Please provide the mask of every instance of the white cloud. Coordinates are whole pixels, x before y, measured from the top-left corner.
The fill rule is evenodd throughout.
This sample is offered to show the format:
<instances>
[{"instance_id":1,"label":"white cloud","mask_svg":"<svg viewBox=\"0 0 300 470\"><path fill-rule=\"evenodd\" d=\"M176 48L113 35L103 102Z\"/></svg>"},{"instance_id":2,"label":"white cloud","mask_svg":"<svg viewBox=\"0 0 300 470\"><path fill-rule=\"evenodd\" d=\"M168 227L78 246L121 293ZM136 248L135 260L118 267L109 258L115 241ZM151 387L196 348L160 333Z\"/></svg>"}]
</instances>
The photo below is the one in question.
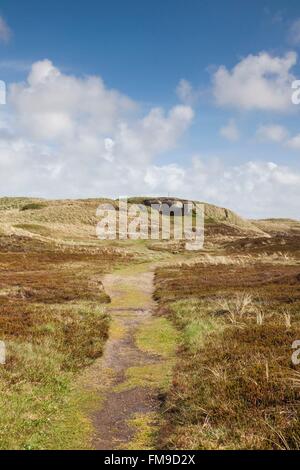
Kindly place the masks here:
<instances>
[{"instance_id":1,"label":"white cloud","mask_svg":"<svg viewBox=\"0 0 300 470\"><path fill-rule=\"evenodd\" d=\"M58 139L76 138L91 132L96 135L104 132L108 133L113 130L118 119L128 112L134 110L135 104L132 100L116 91L107 89L100 77L93 77L79 78L62 74L48 59L33 64L26 83L13 84L10 88L9 100L13 104L20 129L32 138L52 141Z\"/></svg>"},{"instance_id":2,"label":"white cloud","mask_svg":"<svg viewBox=\"0 0 300 470\"><path fill-rule=\"evenodd\" d=\"M203 159L195 155L191 165L184 168L178 165L152 166L147 169L144 182L152 194L168 193L190 199L197 199L233 209L244 216L261 218L266 217L290 217L299 218L300 178L300 171L270 162L250 161L244 164L235 166L225 165L222 160L209 158Z\"/></svg>"},{"instance_id":3,"label":"white cloud","mask_svg":"<svg viewBox=\"0 0 300 470\"><path fill-rule=\"evenodd\" d=\"M238 141L240 136L239 131L235 122L235 120L231 119L225 126L220 129L220 134L226 139L232 142Z\"/></svg>"},{"instance_id":4,"label":"white cloud","mask_svg":"<svg viewBox=\"0 0 300 470\"><path fill-rule=\"evenodd\" d=\"M290 149L298 151L300 150L300 134L295 135L291 137L288 132L286 128L280 125L268 125L264 126L260 126L257 131L256 134L259 140L266 141L270 141L276 143L281 144Z\"/></svg>"},{"instance_id":5,"label":"white cloud","mask_svg":"<svg viewBox=\"0 0 300 470\"><path fill-rule=\"evenodd\" d=\"M296 46L300 45L300 18L297 18L291 25L289 31L288 37L289 41L291 44Z\"/></svg>"},{"instance_id":6,"label":"white cloud","mask_svg":"<svg viewBox=\"0 0 300 470\"><path fill-rule=\"evenodd\" d=\"M300 134L298 134L288 140L287 142L287 146L292 149L295 150L300 150Z\"/></svg>"},{"instance_id":7,"label":"white cloud","mask_svg":"<svg viewBox=\"0 0 300 470\"><path fill-rule=\"evenodd\" d=\"M176 147L180 139L192 122L194 113L191 107L186 105L178 105L168 110L154 108L143 115L137 103L115 90L107 88L100 77L87 77L81 78L64 74L47 59L33 64L26 82L9 85L8 101L10 106L10 126L0 143L0 180L2 192L6 194L30 194L43 196L70 197L126 194L130 189L143 192L145 182L141 187L137 181L143 181L147 168L158 155ZM13 175L8 179L8 173Z\"/></svg>"},{"instance_id":8,"label":"white cloud","mask_svg":"<svg viewBox=\"0 0 300 470\"><path fill-rule=\"evenodd\" d=\"M147 169L144 179L144 181L147 185L150 191L157 191L162 190L159 188L166 188L168 192L175 194L182 185L185 179L185 169L176 164L170 164L163 166L152 166Z\"/></svg>"},{"instance_id":9,"label":"white cloud","mask_svg":"<svg viewBox=\"0 0 300 470\"><path fill-rule=\"evenodd\" d=\"M7 43L10 39L12 34L11 30L5 21L3 17L0 16L0 41Z\"/></svg>"},{"instance_id":10,"label":"white cloud","mask_svg":"<svg viewBox=\"0 0 300 470\"><path fill-rule=\"evenodd\" d=\"M79 78L62 74L49 60L44 60L33 65L26 83L13 84L10 88L9 100L14 107L19 131L34 139L51 143L58 143L63 147L71 147L74 142L74 150L87 144L89 151L94 144L100 159L103 148L108 149L104 139L109 135L115 144L113 150L117 153L134 153L141 157L146 154L159 153L174 147L180 137L191 123L193 116L193 110L188 106L179 105L174 107L167 113L162 108L153 108L141 119L136 119L135 112L139 106L126 96L116 91L107 88L100 77L93 77ZM98 140L102 144L97 148Z\"/></svg>"},{"instance_id":11,"label":"white cloud","mask_svg":"<svg viewBox=\"0 0 300 470\"><path fill-rule=\"evenodd\" d=\"M106 152L106 156L105 158L109 161L113 161L113 154L115 146L115 142L110 138L105 138L104 141L104 145Z\"/></svg>"},{"instance_id":12,"label":"white cloud","mask_svg":"<svg viewBox=\"0 0 300 470\"><path fill-rule=\"evenodd\" d=\"M200 94L200 92L195 90L194 89L190 82L185 79L181 79L176 89L176 93L178 97L181 102L187 105L193 106L198 101Z\"/></svg>"},{"instance_id":13,"label":"white cloud","mask_svg":"<svg viewBox=\"0 0 300 470\"><path fill-rule=\"evenodd\" d=\"M283 142L287 137L288 133L285 127L284 127L280 125L263 125L265 126L260 126L257 131L257 137L262 140L270 141L278 143Z\"/></svg>"},{"instance_id":14,"label":"white cloud","mask_svg":"<svg viewBox=\"0 0 300 470\"><path fill-rule=\"evenodd\" d=\"M194 113L191 107L186 105L177 105L168 110L157 107L143 114L137 103L115 90L109 89L98 76L81 78L64 74L49 61L42 61L33 65L26 82L14 84L9 87L9 119L2 115L0 122L0 177L1 193L7 195L27 195L49 197L86 197L146 194L174 195L207 201L234 209L242 214L252 216L298 216L298 203L300 195L300 171L273 163L251 162L238 166L226 165L220 160L208 158L203 160L196 156L192 162L158 164L158 156L175 148L192 122Z\"/></svg>"},{"instance_id":15,"label":"white cloud","mask_svg":"<svg viewBox=\"0 0 300 470\"><path fill-rule=\"evenodd\" d=\"M282 57L274 57L265 52L263 52L258 55L250 55L240 61L232 70L228 70L225 66L221 66L214 75L213 80L214 94L217 105L226 106L249 110L263 110L284 111L291 107L291 84L295 77L291 74L291 70L297 61L297 56L295 52L290 52Z\"/></svg>"}]
</instances>

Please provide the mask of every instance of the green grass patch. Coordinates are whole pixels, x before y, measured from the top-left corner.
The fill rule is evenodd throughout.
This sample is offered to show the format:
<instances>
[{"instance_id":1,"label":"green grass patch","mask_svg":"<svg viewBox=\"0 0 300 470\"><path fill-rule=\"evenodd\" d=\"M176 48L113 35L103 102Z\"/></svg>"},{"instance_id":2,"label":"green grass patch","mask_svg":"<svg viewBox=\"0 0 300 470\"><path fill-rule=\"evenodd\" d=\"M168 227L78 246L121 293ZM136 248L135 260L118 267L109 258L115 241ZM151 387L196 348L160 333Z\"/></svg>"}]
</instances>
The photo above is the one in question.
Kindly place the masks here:
<instances>
[{"instance_id":1,"label":"green grass patch","mask_svg":"<svg viewBox=\"0 0 300 470\"><path fill-rule=\"evenodd\" d=\"M130 450L155 450L155 445L156 443L159 425L159 416L155 412L149 413L139 413L135 415L132 419L128 421L128 425L134 429L135 433L134 437L128 444L127 442L123 449Z\"/></svg>"},{"instance_id":2,"label":"green grass patch","mask_svg":"<svg viewBox=\"0 0 300 470\"><path fill-rule=\"evenodd\" d=\"M24 342L7 342L7 365L1 366L0 389L1 426L0 431L0 448L9 450L14 449L34 450L45 449L80 449L88 447L91 431L89 422L85 418L84 407L91 398L88 393L78 388L73 388L74 374L62 370L63 355L55 350L52 343L47 340L39 345L34 345Z\"/></svg>"},{"instance_id":3,"label":"green grass patch","mask_svg":"<svg viewBox=\"0 0 300 470\"><path fill-rule=\"evenodd\" d=\"M121 340L124 336L126 333L126 329L122 323L115 319L114 318L111 322L109 332L109 337L112 339L117 340Z\"/></svg>"},{"instance_id":4,"label":"green grass patch","mask_svg":"<svg viewBox=\"0 0 300 470\"><path fill-rule=\"evenodd\" d=\"M170 304L170 309L173 320L180 330L182 332L181 337L184 345L192 351L190 352L195 352L202 347L207 337L211 334L220 331L224 328L224 323L222 320L215 318L210 314L211 310L211 304L205 301L189 300L182 300Z\"/></svg>"},{"instance_id":5,"label":"green grass patch","mask_svg":"<svg viewBox=\"0 0 300 470\"><path fill-rule=\"evenodd\" d=\"M162 362L159 363L149 364L142 366L136 366L128 368L126 372L126 380L122 383L116 386L115 389L116 392L120 392L128 390L139 387L148 387L160 389L162 391L166 391L169 387L171 382L172 376L172 370L174 366L174 361L171 360Z\"/></svg>"},{"instance_id":6,"label":"green grass patch","mask_svg":"<svg viewBox=\"0 0 300 470\"><path fill-rule=\"evenodd\" d=\"M37 323L22 332L28 335L28 340L6 339L7 355L6 364L0 367L0 406L1 412L0 449L83 449L89 447L91 430L89 422L86 418L85 408L92 399L92 393L85 390L83 386L75 386L78 371L93 362L95 358L101 356L109 325L109 317L93 304L84 302L66 307L60 306L51 306L51 314L48 321L43 321L44 310L39 308L41 323Z\"/></svg>"},{"instance_id":7,"label":"green grass patch","mask_svg":"<svg viewBox=\"0 0 300 470\"><path fill-rule=\"evenodd\" d=\"M136 334L136 343L139 348L144 351L147 352L160 355L167 358L173 356L175 353L179 338L179 333L168 319L164 318L151 318L147 323L142 325L138 330Z\"/></svg>"}]
</instances>

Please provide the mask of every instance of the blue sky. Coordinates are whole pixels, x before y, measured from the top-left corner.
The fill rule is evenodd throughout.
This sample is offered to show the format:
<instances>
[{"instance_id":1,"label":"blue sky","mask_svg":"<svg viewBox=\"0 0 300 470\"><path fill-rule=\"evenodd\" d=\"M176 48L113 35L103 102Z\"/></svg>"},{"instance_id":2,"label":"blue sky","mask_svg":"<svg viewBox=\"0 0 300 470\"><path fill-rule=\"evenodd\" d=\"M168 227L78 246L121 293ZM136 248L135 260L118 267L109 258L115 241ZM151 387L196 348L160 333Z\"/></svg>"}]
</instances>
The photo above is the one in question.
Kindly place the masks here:
<instances>
[{"instance_id":1,"label":"blue sky","mask_svg":"<svg viewBox=\"0 0 300 470\"><path fill-rule=\"evenodd\" d=\"M126 0L113 0L109 1L89 0L75 2L71 0L33 1L2 0L0 9L15 34L8 48L2 48L1 55L3 59L33 62L45 57L50 59L59 66L79 74L100 74L110 86L118 89L141 101L170 104L174 98L172 92L183 75L193 83L205 86L210 82L208 68L224 64L233 67L239 58L265 50L279 54L289 49L286 39L288 25L300 14L299 2L295 0L247 1L231 0L214 2L197 0Z\"/></svg>"},{"instance_id":2,"label":"blue sky","mask_svg":"<svg viewBox=\"0 0 300 470\"><path fill-rule=\"evenodd\" d=\"M245 1L157 0L98 0L72 1L2 0L0 7L0 79L7 83L7 105L0 108L0 179L2 195L29 195L51 197L117 196L127 194L170 194L204 200L229 207L249 217L285 216L299 218L300 174L300 150L299 107L291 103L291 82L300 78L300 6L298 0ZM97 84L91 81L90 76L99 78Z\"/></svg>"}]
</instances>

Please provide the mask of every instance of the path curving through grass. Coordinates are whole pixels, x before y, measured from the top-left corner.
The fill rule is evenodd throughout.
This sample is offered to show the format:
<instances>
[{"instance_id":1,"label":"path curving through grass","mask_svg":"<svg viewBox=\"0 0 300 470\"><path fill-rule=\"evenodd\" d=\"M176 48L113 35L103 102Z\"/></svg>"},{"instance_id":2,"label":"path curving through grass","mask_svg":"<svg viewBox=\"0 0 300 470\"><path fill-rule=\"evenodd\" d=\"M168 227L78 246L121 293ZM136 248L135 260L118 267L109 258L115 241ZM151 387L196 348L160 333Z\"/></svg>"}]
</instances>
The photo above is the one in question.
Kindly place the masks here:
<instances>
[{"instance_id":1,"label":"path curving through grass","mask_svg":"<svg viewBox=\"0 0 300 470\"><path fill-rule=\"evenodd\" d=\"M103 282L106 293L110 296L112 301L107 310L112 318L111 333L106 345L103 357L94 368L94 373L100 394L102 398L100 405L92 414L92 421L94 429L93 447L98 450L133 449L154 449L157 434L160 424L160 404L159 397L163 391L168 388L171 380L178 338L178 334L172 325L167 319L153 316L155 304L152 298L154 270L153 266L146 264L116 271L104 277Z\"/></svg>"}]
</instances>

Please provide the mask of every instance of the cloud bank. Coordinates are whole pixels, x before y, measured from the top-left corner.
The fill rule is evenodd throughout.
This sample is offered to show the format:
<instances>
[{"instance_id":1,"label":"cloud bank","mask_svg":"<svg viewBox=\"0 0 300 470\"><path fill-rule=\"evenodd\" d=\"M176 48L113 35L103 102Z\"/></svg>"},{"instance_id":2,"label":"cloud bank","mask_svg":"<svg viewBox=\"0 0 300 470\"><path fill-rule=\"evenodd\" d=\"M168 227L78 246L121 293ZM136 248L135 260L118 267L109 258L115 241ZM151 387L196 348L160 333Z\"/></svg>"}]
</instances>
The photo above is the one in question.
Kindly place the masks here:
<instances>
[{"instance_id":1,"label":"cloud bank","mask_svg":"<svg viewBox=\"0 0 300 470\"><path fill-rule=\"evenodd\" d=\"M273 124L269 125L260 126L257 131L257 137L262 140L276 142L274 143L279 143L284 141L287 138L288 134L286 128L280 125L271 125Z\"/></svg>"},{"instance_id":2,"label":"cloud bank","mask_svg":"<svg viewBox=\"0 0 300 470\"><path fill-rule=\"evenodd\" d=\"M227 165L219 158L183 155L182 162L161 164L161 156L170 152L178 146L193 122L194 111L189 101L189 87L181 83L180 92L185 102L166 109L154 107L146 111L136 102L129 97L106 86L101 77L77 77L62 73L50 60L43 60L32 65L26 81L9 85L8 101L9 107L1 108L0 121L0 182L2 195L28 195L42 197L115 197L140 194L161 195L168 194L210 202L234 209L242 214L253 217L278 216L288 216L299 217L298 204L300 193L300 174L286 166L252 160L241 165ZM280 73L277 67L277 60L268 56L266 62L274 65L272 80L287 80L294 57L279 59L286 71ZM260 129L260 135L277 142L283 138L283 129L274 127ZM237 140L239 136L235 121L229 121L221 132L224 137L232 141ZM239 83L240 72L235 68L230 72L222 70L229 82ZM228 94L226 100L219 87L217 96L221 103L232 103L233 95ZM272 79L262 75L261 55L259 56L257 64L259 81ZM238 99L248 107L254 107L256 98L252 95L252 104L241 99L242 91L237 93ZM278 108L285 107L285 96L280 92L277 103ZM252 57L246 64L253 66Z\"/></svg>"},{"instance_id":3,"label":"cloud bank","mask_svg":"<svg viewBox=\"0 0 300 470\"><path fill-rule=\"evenodd\" d=\"M182 136L192 123L194 112L190 106L180 104L168 110L156 107L143 114L137 103L118 91L107 88L101 77L88 77L80 78L64 74L47 59L33 64L26 82L13 84L9 88L8 101L10 108L10 116L0 124L1 141L0 148L0 164L2 189L2 193L26 193L46 195L73 196L112 194L134 188L137 177L142 179L146 167L161 154L175 148Z\"/></svg>"}]
</instances>

